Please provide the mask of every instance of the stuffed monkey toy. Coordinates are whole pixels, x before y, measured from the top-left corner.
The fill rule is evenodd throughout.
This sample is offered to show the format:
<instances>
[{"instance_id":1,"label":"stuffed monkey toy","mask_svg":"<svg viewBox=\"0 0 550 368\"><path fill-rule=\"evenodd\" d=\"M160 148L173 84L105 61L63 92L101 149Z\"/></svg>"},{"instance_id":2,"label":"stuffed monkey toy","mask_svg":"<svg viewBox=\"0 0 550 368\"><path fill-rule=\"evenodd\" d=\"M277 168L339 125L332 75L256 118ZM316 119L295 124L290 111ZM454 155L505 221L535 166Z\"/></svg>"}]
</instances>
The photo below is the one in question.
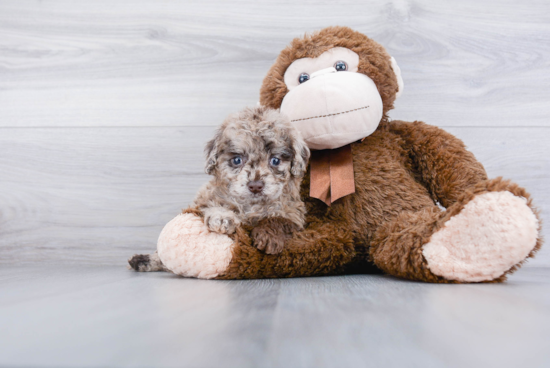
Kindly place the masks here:
<instances>
[{"instance_id":1,"label":"stuffed monkey toy","mask_svg":"<svg viewBox=\"0 0 550 368\"><path fill-rule=\"evenodd\" d=\"M500 282L540 248L542 243L538 214L527 191L506 179L488 179L484 168L457 138L441 129L421 122L390 121L387 114L404 87L399 68L383 47L363 34L344 27L330 27L295 40L281 52L261 85L260 104L282 111L299 130L312 152L309 168L302 183L301 195L307 207L306 228L292 236L281 253L270 256L256 249L250 232L240 228L233 236L208 233L200 217L193 210L185 211L168 224L159 237L158 254L164 267L179 275L203 278L234 279L312 276L333 274L382 272L402 278L437 283ZM265 236L270 232L268 221L253 229L253 236Z\"/></svg>"}]
</instances>

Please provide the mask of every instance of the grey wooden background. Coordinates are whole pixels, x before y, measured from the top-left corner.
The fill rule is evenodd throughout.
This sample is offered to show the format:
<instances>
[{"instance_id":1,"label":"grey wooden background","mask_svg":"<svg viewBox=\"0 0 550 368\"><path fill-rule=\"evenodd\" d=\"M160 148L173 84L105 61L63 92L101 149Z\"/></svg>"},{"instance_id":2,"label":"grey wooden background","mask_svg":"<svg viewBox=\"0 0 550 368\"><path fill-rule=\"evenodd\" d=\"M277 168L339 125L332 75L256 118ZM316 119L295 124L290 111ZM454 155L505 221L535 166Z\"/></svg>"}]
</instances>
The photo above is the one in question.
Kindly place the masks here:
<instances>
[{"instance_id":1,"label":"grey wooden background","mask_svg":"<svg viewBox=\"0 0 550 368\"><path fill-rule=\"evenodd\" d=\"M420 120L439 126L460 137L485 165L490 175L510 178L529 189L546 219L550 209L550 103L550 2L546 1L364 1L227 1L221 0L181 1L136 0L52 1L0 0L0 263L27 263L122 264L133 252L153 250L161 227L189 203L197 189L204 181L202 147L226 114L257 102L261 80L278 53L295 36L330 25L346 25L363 32L383 44L398 61L405 81L405 91L391 115L393 119ZM545 248L529 265L550 266L550 252Z\"/></svg>"}]
</instances>

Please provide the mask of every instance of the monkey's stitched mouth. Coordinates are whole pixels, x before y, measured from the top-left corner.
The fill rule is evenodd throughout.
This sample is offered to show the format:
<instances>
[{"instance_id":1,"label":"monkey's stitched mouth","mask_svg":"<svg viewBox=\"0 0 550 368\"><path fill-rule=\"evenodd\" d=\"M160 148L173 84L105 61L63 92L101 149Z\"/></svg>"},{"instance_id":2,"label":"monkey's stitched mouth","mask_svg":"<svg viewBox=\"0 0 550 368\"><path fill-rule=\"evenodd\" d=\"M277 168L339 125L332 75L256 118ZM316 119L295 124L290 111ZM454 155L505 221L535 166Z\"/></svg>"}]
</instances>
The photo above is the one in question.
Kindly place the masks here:
<instances>
[{"instance_id":1,"label":"monkey's stitched mouth","mask_svg":"<svg viewBox=\"0 0 550 368\"><path fill-rule=\"evenodd\" d=\"M362 107L346 111L330 114L316 116L305 118L298 119L292 120L290 121L293 122L301 121L318 118L327 117L344 114L360 110L369 108L368 104L367 106Z\"/></svg>"}]
</instances>

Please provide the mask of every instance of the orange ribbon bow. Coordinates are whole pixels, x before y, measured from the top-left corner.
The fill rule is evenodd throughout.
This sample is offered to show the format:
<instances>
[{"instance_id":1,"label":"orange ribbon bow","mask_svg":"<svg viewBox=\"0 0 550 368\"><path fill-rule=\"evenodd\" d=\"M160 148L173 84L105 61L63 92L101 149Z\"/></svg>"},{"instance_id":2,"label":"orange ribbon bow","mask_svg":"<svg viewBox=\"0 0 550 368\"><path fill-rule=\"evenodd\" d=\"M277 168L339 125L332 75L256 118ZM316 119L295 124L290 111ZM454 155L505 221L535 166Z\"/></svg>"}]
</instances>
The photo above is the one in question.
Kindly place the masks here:
<instances>
[{"instance_id":1,"label":"orange ribbon bow","mask_svg":"<svg viewBox=\"0 0 550 368\"><path fill-rule=\"evenodd\" d=\"M351 145L346 145L341 148L313 151L310 160L310 196L321 200L329 206L338 199L355 192L355 188Z\"/></svg>"}]
</instances>

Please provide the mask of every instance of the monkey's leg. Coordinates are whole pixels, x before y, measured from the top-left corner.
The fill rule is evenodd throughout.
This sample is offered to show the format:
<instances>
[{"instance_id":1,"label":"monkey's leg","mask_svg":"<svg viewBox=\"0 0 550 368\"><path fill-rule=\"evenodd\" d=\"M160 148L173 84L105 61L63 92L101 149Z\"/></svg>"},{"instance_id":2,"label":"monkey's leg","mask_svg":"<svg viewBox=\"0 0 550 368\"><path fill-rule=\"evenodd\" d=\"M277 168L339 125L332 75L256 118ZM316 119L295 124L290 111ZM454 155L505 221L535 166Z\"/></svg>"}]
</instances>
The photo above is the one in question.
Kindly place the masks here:
<instances>
[{"instance_id":1,"label":"monkey's leg","mask_svg":"<svg viewBox=\"0 0 550 368\"><path fill-rule=\"evenodd\" d=\"M133 256L128 260L129 266L132 269L139 272L149 272L164 271L168 271L162 263L159 257L157 252L151 254L137 254Z\"/></svg>"},{"instance_id":2,"label":"monkey's leg","mask_svg":"<svg viewBox=\"0 0 550 368\"><path fill-rule=\"evenodd\" d=\"M161 232L157 245L158 254L163 265L172 272L181 276L208 279L216 278L223 279L238 279L294 277L332 274L343 272L343 267L353 259L355 252L352 233L348 226L338 223L322 223L310 224L307 229L294 234L286 243L282 252L277 254L267 254L252 244L249 233L239 226L236 233L230 235L211 232L206 226L202 217L194 212L186 211L170 221Z\"/></svg>"},{"instance_id":3,"label":"monkey's leg","mask_svg":"<svg viewBox=\"0 0 550 368\"><path fill-rule=\"evenodd\" d=\"M514 184L499 178L482 182L469 189L457 201L444 212L435 207L416 212L405 212L389 223L378 229L371 243L371 258L377 266L389 274L409 279L438 283L457 282L500 282L505 280L506 275L516 270L528 257L532 257L542 244L542 240L539 235L540 225L537 214L526 191Z\"/></svg>"}]
</instances>

